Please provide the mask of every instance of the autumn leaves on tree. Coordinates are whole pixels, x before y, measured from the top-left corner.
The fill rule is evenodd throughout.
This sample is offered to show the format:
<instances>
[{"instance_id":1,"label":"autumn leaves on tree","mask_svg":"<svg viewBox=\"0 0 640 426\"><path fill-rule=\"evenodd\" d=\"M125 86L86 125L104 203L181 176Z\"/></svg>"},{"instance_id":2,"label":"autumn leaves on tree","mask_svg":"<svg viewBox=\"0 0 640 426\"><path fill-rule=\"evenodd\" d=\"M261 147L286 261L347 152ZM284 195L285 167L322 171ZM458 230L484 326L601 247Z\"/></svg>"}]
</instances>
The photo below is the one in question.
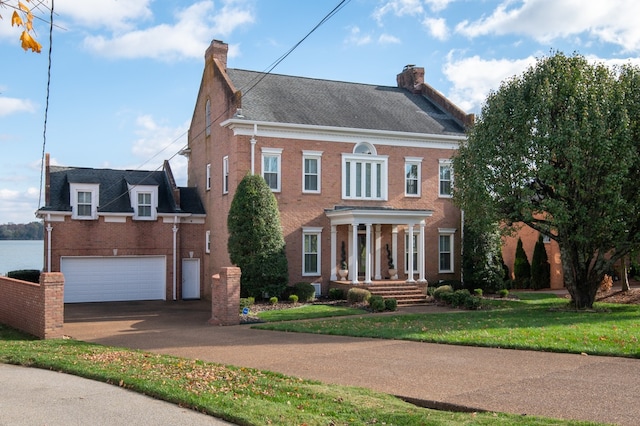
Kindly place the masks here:
<instances>
[{"instance_id":1,"label":"autumn leaves on tree","mask_svg":"<svg viewBox=\"0 0 640 426\"><path fill-rule=\"evenodd\" d=\"M36 7L42 5L42 2L39 2L34 6L30 8L25 3L18 1L15 3L8 0L4 1L0 0L0 6L4 8L14 9L11 15L11 25L23 28L20 36L21 46L25 51L30 50L33 52L40 53L42 48L41 44L33 37L33 21L34 17L32 10ZM26 3L30 3L30 0L25 0ZM0 20L4 17L0 14Z\"/></svg>"}]
</instances>

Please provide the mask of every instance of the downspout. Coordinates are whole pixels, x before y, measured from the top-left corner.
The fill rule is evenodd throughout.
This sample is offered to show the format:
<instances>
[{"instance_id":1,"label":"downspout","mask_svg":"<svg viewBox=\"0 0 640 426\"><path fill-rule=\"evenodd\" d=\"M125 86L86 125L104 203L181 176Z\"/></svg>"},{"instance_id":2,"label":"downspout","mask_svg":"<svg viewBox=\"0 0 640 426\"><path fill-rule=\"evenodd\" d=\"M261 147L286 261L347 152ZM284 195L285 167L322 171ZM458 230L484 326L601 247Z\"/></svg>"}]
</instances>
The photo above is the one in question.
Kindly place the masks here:
<instances>
[{"instance_id":1,"label":"downspout","mask_svg":"<svg viewBox=\"0 0 640 426\"><path fill-rule=\"evenodd\" d=\"M460 282L464 283L464 270L463 266L464 258L463 260L464 246L464 210L461 210L461 230L460 251L461 255L460 260L461 258L460 265Z\"/></svg>"},{"instance_id":2,"label":"downspout","mask_svg":"<svg viewBox=\"0 0 640 426\"><path fill-rule=\"evenodd\" d=\"M47 226L46 228L47 232L47 272L51 272L51 235L53 228L51 225L50 218L50 214L47 214L47 220L46 218Z\"/></svg>"},{"instance_id":3,"label":"downspout","mask_svg":"<svg viewBox=\"0 0 640 426\"><path fill-rule=\"evenodd\" d=\"M254 175L255 173L255 146L257 141L256 141L255 137L257 133L257 124L254 124L254 131L250 141L251 143L251 174Z\"/></svg>"},{"instance_id":4,"label":"downspout","mask_svg":"<svg viewBox=\"0 0 640 426\"><path fill-rule=\"evenodd\" d=\"M177 269L177 234L178 228L177 224L178 218L176 215L174 218L174 225L172 229L173 231L173 292L172 296L174 301L176 300L177 296L177 275L176 277Z\"/></svg>"}]
</instances>

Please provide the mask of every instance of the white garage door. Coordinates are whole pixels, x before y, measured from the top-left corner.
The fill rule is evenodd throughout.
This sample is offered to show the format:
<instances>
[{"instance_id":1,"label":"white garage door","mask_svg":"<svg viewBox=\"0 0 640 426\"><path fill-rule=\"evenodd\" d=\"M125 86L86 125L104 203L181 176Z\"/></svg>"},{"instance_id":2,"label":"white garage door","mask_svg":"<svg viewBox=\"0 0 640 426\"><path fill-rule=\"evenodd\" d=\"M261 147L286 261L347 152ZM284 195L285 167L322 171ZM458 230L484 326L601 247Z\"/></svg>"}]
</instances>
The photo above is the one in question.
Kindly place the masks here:
<instances>
[{"instance_id":1,"label":"white garage door","mask_svg":"<svg viewBox=\"0 0 640 426\"><path fill-rule=\"evenodd\" d=\"M166 296L165 288L166 284L166 261L164 256L136 256L132 257L62 257L61 262L61 271L64 275L64 303L145 300L165 300Z\"/></svg>"}]
</instances>

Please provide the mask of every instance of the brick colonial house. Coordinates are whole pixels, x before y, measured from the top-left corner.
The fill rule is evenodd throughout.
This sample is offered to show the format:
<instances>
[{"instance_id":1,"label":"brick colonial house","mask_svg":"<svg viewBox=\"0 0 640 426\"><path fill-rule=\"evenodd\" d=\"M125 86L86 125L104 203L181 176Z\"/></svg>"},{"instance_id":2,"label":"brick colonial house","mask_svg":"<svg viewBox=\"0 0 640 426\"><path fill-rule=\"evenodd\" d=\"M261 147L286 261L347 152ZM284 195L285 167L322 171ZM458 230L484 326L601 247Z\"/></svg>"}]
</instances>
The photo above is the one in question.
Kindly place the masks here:
<instances>
[{"instance_id":1,"label":"brick colonial house","mask_svg":"<svg viewBox=\"0 0 640 426\"><path fill-rule=\"evenodd\" d=\"M465 136L465 128L473 123L474 115L465 113L424 82L424 68L407 65L397 77L397 86L381 86L271 74L227 68L227 44L214 40L206 51L204 71L190 127L186 154L189 158L188 186L195 187L206 208L203 266L205 278L230 265L227 249L227 216L237 185L248 172L263 175L278 201L289 264L290 283L305 281L315 283L317 290L325 295L330 285L338 280L343 248L349 276L340 282L361 285L395 277L389 270L387 248L395 267L398 280L421 283L460 278L462 225L460 212L451 201L452 172L450 159Z\"/></svg>"},{"instance_id":2,"label":"brick colonial house","mask_svg":"<svg viewBox=\"0 0 640 426\"><path fill-rule=\"evenodd\" d=\"M201 297L201 285L202 275L200 263L204 251L202 238L205 210L195 189L177 187L167 161L161 171L138 171L51 166L46 155L46 173L45 206L37 210L37 216L45 221L45 272L63 272L65 278L64 303L136 300L171 300Z\"/></svg>"}]
</instances>

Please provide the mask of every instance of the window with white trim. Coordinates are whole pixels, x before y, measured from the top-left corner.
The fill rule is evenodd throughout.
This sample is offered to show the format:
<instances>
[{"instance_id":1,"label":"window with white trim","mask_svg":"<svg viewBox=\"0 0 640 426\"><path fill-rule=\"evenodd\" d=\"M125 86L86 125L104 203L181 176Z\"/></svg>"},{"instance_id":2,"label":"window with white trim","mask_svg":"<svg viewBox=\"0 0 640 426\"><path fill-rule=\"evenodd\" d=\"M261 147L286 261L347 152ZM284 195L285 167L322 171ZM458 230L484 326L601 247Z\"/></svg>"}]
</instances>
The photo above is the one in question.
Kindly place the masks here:
<instances>
[{"instance_id":1,"label":"window with white trim","mask_svg":"<svg viewBox=\"0 0 640 426\"><path fill-rule=\"evenodd\" d=\"M206 167L206 189L207 191L211 189L211 164L207 164Z\"/></svg>"},{"instance_id":2,"label":"window with white trim","mask_svg":"<svg viewBox=\"0 0 640 426\"><path fill-rule=\"evenodd\" d=\"M228 156L224 156L223 159L223 193L226 194L229 192L229 160Z\"/></svg>"},{"instance_id":3,"label":"window with white trim","mask_svg":"<svg viewBox=\"0 0 640 426\"><path fill-rule=\"evenodd\" d=\"M453 177L452 168L452 164L451 160L439 160L439 197L452 197Z\"/></svg>"},{"instance_id":4,"label":"window with white trim","mask_svg":"<svg viewBox=\"0 0 640 426\"><path fill-rule=\"evenodd\" d=\"M303 151L303 173L302 180L303 178L302 187L304 193L321 193L321 160L322 152L314 151Z\"/></svg>"},{"instance_id":5,"label":"window with white trim","mask_svg":"<svg viewBox=\"0 0 640 426\"><path fill-rule=\"evenodd\" d=\"M99 184L72 184L70 186L70 203L72 207L72 218L75 219L92 220L97 219L97 205L99 198Z\"/></svg>"},{"instance_id":6,"label":"window with white trim","mask_svg":"<svg viewBox=\"0 0 640 426\"><path fill-rule=\"evenodd\" d=\"M362 142L355 146L352 154L342 154L342 199L387 200L388 167L388 156L378 156L374 146L366 142Z\"/></svg>"},{"instance_id":7,"label":"window with white trim","mask_svg":"<svg viewBox=\"0 0 640 426\"><path fill-rule=\"evenodd\" d=\"M153 185L129 185L128 187L130 195L130 199L134 212L134 220L154 220L157 218L158 196L158 187Z\"/></svg>"},{"instance_id":8,"label":"window with white trim","mask_svg":"<svg viewBox=\"0 0 640 426\"><path fill-rule=\"evenodd\" d=\"M419 273L418 256L418 245L420 236L419 232L414 231L413 236L413 265L414 273ZM406 274L409 270L409 234L407 231L405 234L405 263L404 268Z\"/></svg>"},{"instance_id":9,"label":"window with white trim","mask_svg":"<svg viewBox=\"0 0 640 426\"><path fill-rule=\"evenodd\" d=\"M262 175L270 189L274 192L281 192L281 160L282 148L262 148Z\"/></svg>"},{"instance_id":10,"label":"window with white trim","mask_svg":"<svg viewBox=\"0 0 640 426\"><path fill-rule=\"evenodd\" d=\"M152 213L152 194L149 192L138 192L137 196L138 200L137 205L137 215L142 218L142 217L147 218L151 218Z\"/></svg>"},{"instance_id":11,"label":"window with white trim","mask_svg":"<svg viewBox=\"0 0 640 426\"><path fill-rule=\"evenodd\" d=\"M321 269L321 236L322 228L310 227L303 227L303 235L302 272L302 276L319 276Z\"/></svg>"},{"instance_id":12,"label":"window with white trim","mask_svg":"<svg viewBox=\"0 0 640 426\"><path fill-rule=\"evenodd\" d=\"M439 229L439 236L438 248L439 256L439 273L449 273L454 272L454 237L455 229Z\"/></svg>"},{"instance_id":13,"label":"window with white trim","mask_svg":"<svg viewBox=\"0 0 640 426\"><path fill-rule=\"evenodd\" d=\"M206 124L205 133L206 131L206 136L209 136L211 133L211 126L212 122L211 117L211 103L209 99L207 99L205 107L205 116L206 114L205 120Z\"/></svg>"},{"instance_id":14,"label":"window with white trim","mask_svg":"<svg viewBox=\"0 0 640 426\"><path fill-rule=\"evenodd\" d=\"M205 253L210 253L211 251L211 231L209 230L207 230L205 236Z\"/></svg>"},{"instance_id":15,"label":"window with white trim","mask_svg":"<svg viewBox=\"0 0 640 426\"><path fill-rule=\"evenodd\" d=\"M421 194L421 168L422 158L410 157L405 157L405 196L414 197L419 197Z\"/></svg>"}]
</instances>

